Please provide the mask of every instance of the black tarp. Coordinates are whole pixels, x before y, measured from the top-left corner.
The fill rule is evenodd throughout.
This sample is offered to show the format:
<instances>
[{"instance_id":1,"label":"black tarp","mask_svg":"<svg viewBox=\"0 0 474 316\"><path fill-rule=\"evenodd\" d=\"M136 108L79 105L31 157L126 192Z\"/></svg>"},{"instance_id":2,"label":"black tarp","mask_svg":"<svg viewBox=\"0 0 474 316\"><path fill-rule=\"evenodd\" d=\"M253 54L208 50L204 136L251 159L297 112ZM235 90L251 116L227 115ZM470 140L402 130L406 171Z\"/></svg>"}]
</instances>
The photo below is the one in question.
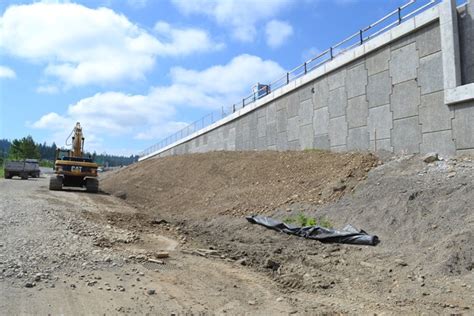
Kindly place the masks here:
<instances>
[{"instance_id":1,"label":"black tarp","mask_svg":"<svg viewBox=\"0 0 474 316\"><path fill-rule=\"evenodd\" d=\"M319 240L319 241L327 243L340 243L364 245L369 245L374 246L378 244L379 240L377 236L368 234L362 230L358 230L351 225L347 225L341 230L330 229L318 226L313 226L299 227L284 223L278 220L273 219L269 217L255 215L246 217L249 222L255 224L259 224L271 229L289 234L311 239Z\"/></svg>"}]
</instances>

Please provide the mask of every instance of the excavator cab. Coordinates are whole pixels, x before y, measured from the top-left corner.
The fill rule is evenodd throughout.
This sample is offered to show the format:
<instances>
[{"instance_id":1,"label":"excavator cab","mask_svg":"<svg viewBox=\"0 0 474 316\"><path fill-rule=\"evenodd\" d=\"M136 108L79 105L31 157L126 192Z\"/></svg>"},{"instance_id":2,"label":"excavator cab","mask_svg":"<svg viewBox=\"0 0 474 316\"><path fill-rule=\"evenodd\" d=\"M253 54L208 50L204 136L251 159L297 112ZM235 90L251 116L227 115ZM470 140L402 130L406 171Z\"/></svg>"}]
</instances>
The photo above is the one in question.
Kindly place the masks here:
<instances>
[{"instance_id":1,"label":"excavator cab","mask_svg":"<svg viewBox=\"0 0 474 316\"><path fill-rule=\"evenodd\" d=\"M86 188L87 191L95 193L98 192L99 184L97 177L97 171L98 165L92 161L92 159L87 157L83 157L84 153L83 152L84 138L82 135L82 130L79 121L71 133L72 139L72 150L64 149L57 149L56 153L54 169L55 175L50 178L49 190L62 190L63 186Z\"/></svg>"}]
</instances>

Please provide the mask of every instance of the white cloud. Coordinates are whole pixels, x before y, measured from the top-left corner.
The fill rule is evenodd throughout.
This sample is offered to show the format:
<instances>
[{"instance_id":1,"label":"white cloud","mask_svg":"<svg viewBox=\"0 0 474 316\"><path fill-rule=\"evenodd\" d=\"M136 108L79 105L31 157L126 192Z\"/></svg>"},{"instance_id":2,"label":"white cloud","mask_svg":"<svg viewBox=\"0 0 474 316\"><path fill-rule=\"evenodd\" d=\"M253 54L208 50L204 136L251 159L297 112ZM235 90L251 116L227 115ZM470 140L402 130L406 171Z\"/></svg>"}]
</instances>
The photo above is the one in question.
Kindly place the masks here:
<instances>
[{"instance_id":1,"label":"white cloud","mask_svg":"<svg viewBox=\"0 0 474 316\"><path fill-rule=\"evenodd\" d=\"M206 111L219 109L223 106L229 106L243 97L251 93L251 86L256 82L267 82L281 75L285 71L276 62L249 55L241 55L234 58L227 64L214 66L200 71L181 68L173 68L170 73L172 82L170 85L153 87L147 94L139 95L132 95L119 92L104 92L81 100L69 106L65 114L48 113L30 126L35 128L48 129L58 132L62 129L70 130L76 121L80 121L88 133L102 137L111 136L130 135L138 139L153 139L162 138L184 127L186 123L174 119L180 110L185 111L191 107L204 109Z\"/></svg>"},{"instance_id":2,"label":"white cloud","mask_svg":"<svg viewBox=\"0 0 474 316\"><path fill-rule=\"evenodd\" d=\"M302 60L306 62L307 61L310 59L316 57L323 51L318 48L314 46L304 50L301 55Z\"/></svg>"},{"instance_id":3,"label":"white cloud","mask_svg":"<svg viewBox=\"0 0 474 316\"><path fill-rule=\"evenodd\" d=\"M136 80L143 79L146 73L154 67L157 56L176 56L217 49L221 47L210 39L207 33L198 29L175 29L168 25L167 29L161 29L159 34L164 40L157 37L129 21L126 17L107 8L91 9L75 3L45 3L40 2L27 5L16 5L8 7L0 19L0 49L9 54L32 62L47 65L44 72L47 77L59 79L66 87L94 84L102 85L108 83L125 80Z\"/></svg>"},{"instance_id":4,"label":"white cloud","mask_svg":"<svg viewBox=\"0 0 474 316\"><path fill-rule=\"evenodd\" d=\"M253 0L227 0L223 1L215 0L172 0L179 10L186 14L203 14L212 17L219 25L226 26L232 29L233 36L240 41L247 42L253 41L257 34L256 26L259 22L268 20L279 14L285 8L295 2L288 0L257 1Z\"/></svg>"},{"instance_id":5,"label":"white cloud","mask_svg":"<svg viewBox=\"0 0 474 316\"><path fill-rule=\"evenodd\" d=\"M167 42L162 45L161 52L163 54L174 56L181 55L188 55L195 52L202 52L218 50L224 47L224 44L214 42L210 37L208 33L203 30L194 28L174 28L169 24L163 21L159 21L155 25L154 29L160 39L162 39Z\"/></svg>"},{"instance_id":6,"label":"white cloud","mask_svg":"<svg viewBox=\"0 0 474 316\"><path fill-rule=\"evenodd\" d=\"M278 20L272 20L267 23L265 28L266 38L267 45L273 48L276 48L282 45L293 33L293 29L291 25L287 22Z\"/></svg>"},{"instance_id":7,"label":"white cloud","mask_svg":"<svg viewBox=\"0 0 474 316\"><path fill-rule=\"evenodd\" d=\"M16 74L15 71L8 67L0 65L0 78L12 79L16 78Z\"/></svg>"},{"instance_id":8,"label":"white cloud","mask_svg":"<svg viewBox=\"0 0 474 316\"><path fill-rule=\"evenodd\" d=\"M38 86L36 90L37 93L48 94L55 94L59 93L60 89L57 86L53 85L40 85L42 86Z\"/></svg>"}]
</instances>

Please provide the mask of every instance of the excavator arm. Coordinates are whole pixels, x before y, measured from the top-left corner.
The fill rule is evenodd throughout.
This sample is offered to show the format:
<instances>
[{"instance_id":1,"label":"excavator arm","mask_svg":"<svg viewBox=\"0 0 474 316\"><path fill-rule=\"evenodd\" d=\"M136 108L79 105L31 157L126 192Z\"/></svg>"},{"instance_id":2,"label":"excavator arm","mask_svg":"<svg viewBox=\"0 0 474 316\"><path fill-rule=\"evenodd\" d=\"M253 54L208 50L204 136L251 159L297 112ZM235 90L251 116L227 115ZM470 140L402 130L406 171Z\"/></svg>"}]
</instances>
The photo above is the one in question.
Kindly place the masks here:
<instances>
[{"instance_id":1,"label":"excavator arm","mask_svg":"<svg viewBox=\"0 0 474 316\"><path fill-rule=\"evenodd\" d=\"M83 155L84 142L85 138L83 137L82 128L79 122L77 122L75 127L74 127L72 139L72 153L73 157L82 157Z\"/></svg>"}]
</instances>

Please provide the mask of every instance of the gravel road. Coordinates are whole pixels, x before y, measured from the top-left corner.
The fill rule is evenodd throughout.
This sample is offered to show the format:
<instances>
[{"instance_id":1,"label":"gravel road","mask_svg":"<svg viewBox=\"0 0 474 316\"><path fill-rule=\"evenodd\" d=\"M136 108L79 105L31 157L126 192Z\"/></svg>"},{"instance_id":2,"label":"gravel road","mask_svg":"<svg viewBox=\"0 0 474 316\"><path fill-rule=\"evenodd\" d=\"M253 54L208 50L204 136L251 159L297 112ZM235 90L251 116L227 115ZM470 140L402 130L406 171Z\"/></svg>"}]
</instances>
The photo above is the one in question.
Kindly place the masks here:
<instances>
[{"instance_id":1,"label":"gravel road","mask_svg":"<svg viewBox=\"0 0 474 316\"><path fill-rule=\"evenodd\" d=\"M32 314L110 314L128 313L149 314L174 314L207 312L236 314L253 313L288 314L312 308L300 303L306 299L295 294L280 293L275 284L267 278L235 263L229 262L211 249L200 250L186 247L186 238L171 226L156 219L150 219L149 225L137 224L132 231L122 227L121 221L127 221L128 228L138 215L135 210L116 197L100 194L89 194L79 191L52 192L48 190L48 176L36 179L22 180L0 180L0 287L0 315ZM324 305L314 303L320 310L324 310Z\"/></svg>"}]
</instances>

